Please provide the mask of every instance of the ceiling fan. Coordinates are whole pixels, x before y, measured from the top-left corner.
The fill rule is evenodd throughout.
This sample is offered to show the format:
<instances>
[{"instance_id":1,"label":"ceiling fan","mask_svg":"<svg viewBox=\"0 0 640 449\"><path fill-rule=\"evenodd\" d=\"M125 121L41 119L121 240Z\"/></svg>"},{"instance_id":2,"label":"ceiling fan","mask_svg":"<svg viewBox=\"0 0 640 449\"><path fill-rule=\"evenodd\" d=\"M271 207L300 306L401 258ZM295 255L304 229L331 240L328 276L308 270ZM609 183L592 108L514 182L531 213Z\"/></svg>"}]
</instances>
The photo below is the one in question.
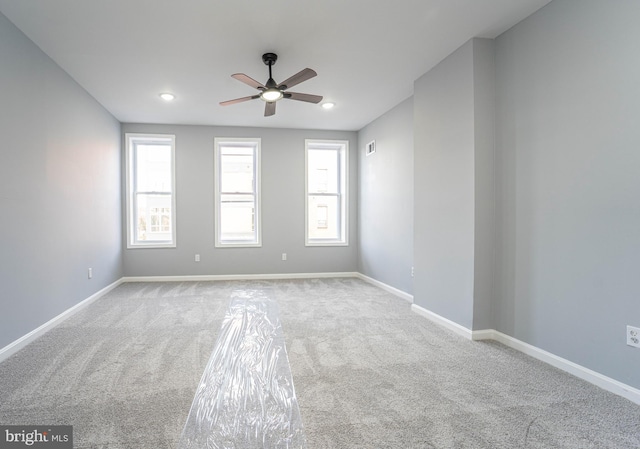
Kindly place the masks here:
<instances>
[{"instance_id":1,"label":"ceiling fan","mask_svg":"<svg viewBox=\"0 0 640 449\"><path fill-rule=\"evenodd\" d=\"M248 76L242 73L237 73L230 76L260 91L259 94L254 95L221 102L220 105L225 106L259 98L265 101L265 111L264 116L271 116L275 114L276 106L276 102L281 99L288 99L314 103L316 104L322 101L323 96L286 91L290 88L318 75L313 69L306 68L287 79L281 83L276 83L272 77L272 66L277 62L277 55L274 53L266 53L261 56L263 61L269 68L269 78L265 84L262 84Z\"/></svg>"}]
</instances>

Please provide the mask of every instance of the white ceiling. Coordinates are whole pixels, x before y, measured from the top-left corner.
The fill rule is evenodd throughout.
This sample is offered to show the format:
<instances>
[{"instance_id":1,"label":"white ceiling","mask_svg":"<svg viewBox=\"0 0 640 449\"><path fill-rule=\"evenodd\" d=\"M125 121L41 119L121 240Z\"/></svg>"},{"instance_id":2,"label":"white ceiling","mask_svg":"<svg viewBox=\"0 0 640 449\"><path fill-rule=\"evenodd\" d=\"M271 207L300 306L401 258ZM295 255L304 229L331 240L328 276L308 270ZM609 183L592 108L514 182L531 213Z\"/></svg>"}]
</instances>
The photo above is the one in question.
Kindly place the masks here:
<instances>
[{"instance_id":1,"label":"white ceiling","mask_svg":"<svg viewBox=\"0 0 640 449\"><path fill-rule=\"evenodd\" d=\"M121 122L219 125L346 130L358 130L412 94L414 81L472 37L494 38L549 2L544 0L269 0L11 0L0 0L0 11L19 28ZM259 99L222 108L218 102L257 93L251 88L229 76L240 71L263 83L268 79L268 67L260 60L264 52L276 52L280 58L273 68L274 80L282 81L305 67L316 69L318 76L295 87L293 91L323 95L325 100L337 103L335 108L327 111L314 104L288 100L278 102L276 116L264 117L264 103ZM166 104L157 95L162 92L174 92L177 100Z\"/></svg>"}]
</instances>

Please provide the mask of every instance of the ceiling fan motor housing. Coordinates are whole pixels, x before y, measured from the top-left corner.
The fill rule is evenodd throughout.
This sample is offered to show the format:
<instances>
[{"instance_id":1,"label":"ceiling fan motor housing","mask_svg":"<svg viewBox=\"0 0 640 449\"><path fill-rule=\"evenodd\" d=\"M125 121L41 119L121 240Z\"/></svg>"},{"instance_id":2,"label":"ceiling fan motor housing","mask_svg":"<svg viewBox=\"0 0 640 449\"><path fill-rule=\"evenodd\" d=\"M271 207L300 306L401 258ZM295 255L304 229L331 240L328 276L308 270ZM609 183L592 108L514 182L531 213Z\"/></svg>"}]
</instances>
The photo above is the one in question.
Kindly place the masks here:
<instances>
[{"instance_id":1,"label":"ceiling fan motor housing","mask_svg":"<svg viewBox=\"0 0 640 449\"><path fill-rule=\"evenodd\" d=\"M269 65L270 66L275 64L278 58L277 54L273 53L266 53L262 55L262 59L265 65Z\"/></svg>"}]
</instances>

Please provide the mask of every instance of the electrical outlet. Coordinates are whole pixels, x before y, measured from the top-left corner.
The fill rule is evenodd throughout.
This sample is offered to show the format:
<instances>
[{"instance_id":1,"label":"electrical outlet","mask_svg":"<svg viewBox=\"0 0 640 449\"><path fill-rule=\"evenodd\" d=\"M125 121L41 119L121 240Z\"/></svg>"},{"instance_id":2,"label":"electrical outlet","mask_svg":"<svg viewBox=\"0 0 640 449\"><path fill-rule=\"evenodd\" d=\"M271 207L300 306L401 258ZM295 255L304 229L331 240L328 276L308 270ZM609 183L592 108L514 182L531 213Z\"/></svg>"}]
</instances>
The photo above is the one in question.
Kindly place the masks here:
<instances>
[{"instance_id":1,"label":"electrical outlet","mask_svg":"<svg viewBox=\"0 0 640 449\"><path fill-rule=\"evenodd\" d=\"M414 277L414 267L411 267L411 277Z\"/></svg>"},{"instance_id":2,"label":"electrical outlet","mask_svg":"<svg viewBox=\"0 0 640 449\"><path fill-rule=\"evenodd\" d=\"M635 347L640 348L640 328L627 325L627 345Z\"/></svg>"},{"instance_id":3,"label":"electrical outlet","mask_svg":"<svg viewBox=\"0 0 640 449\"><path fill-rule=\"evenodd\" d=\"M286 253L282 253L282 260L285 261L287 260L287 255Z\"/></svg>"},{"instance_id":4,"label":"electrical outlet","mask_svg":"<svg viewBox=\"0 0 640 449\"><path fill-rule=\"evenodd\" d=\"M200 254L195 254L195 262L200 262Z\"/></svg>"},{"instance_id":5,"label":"electrical outlet","mask_svg":"<svg viewBox=\"0 0 640 449\"><path fill-rule=\"evenodd\" d=\"M88 268L88 279L92 279L92 268Z\"/></svg>"}]
</instances>

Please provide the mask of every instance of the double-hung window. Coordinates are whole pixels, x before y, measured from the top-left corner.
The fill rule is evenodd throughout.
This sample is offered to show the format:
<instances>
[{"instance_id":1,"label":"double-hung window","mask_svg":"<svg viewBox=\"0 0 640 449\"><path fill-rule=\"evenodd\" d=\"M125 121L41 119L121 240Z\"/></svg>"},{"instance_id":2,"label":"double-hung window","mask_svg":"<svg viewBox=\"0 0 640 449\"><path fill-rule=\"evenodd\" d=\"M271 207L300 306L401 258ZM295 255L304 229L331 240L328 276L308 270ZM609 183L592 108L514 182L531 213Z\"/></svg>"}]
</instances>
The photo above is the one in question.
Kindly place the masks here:
<instances>
[{"instance_id":1,"label":"double-hung window","mask_svg":"<svg viewBox=\"0 0 640 449\"><path fill-rule=\"evenodd\" d=\"M348 219L347 215L348 207L348 182L347 178L348 170L347 164L348 158L348 141L305 140L306 164L306 246L339 246L348 244Z\"/></svg>"},{"instance_id":2,"label":"double-hung window","mask_svg":"<svg viewBox=\"0 0 640 449\"><path fill-rule=\"evenodd\" d=\"M260 202L260 139L250 138L243 139L237 138L215 138L215 204L216 218L215 243L217 247L261 247Z\"/></svg>"},{"instance_id":3,"label":"double-hung window","mask_svg":"<svg viewBox=\"0 0 640 449\"><path fill-rule=\"evenodd\" d=\"M125 137L126 143L126 181L127 193L126 197L127 229L127 248L149 248L176 247L175 180L175 135L156 135L127 133Z\"/></svg>"}]
</instances>

